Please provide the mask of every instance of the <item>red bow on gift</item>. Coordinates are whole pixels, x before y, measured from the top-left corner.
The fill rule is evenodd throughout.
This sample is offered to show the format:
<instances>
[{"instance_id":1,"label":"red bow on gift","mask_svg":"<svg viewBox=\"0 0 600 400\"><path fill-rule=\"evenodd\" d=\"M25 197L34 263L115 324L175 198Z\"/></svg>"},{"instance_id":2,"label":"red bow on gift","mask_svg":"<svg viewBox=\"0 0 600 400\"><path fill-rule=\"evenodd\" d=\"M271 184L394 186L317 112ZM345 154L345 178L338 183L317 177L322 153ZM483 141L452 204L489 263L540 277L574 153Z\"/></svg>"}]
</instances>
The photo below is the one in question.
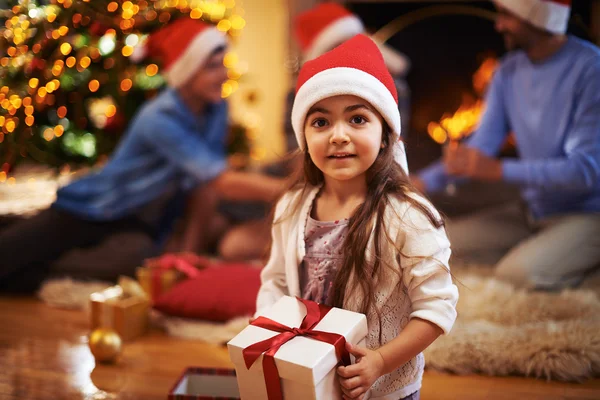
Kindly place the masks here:
<instances>
[{"instance_id":1,"label":"red bow on gift","mask_svg":"<svg viewBox=\"0 0 600 400\"><path fill-rule=\"evenodd\" d=\"M270 400L283 400L283 394L277 368L275 363L274 356L281 346L297 336L304 336L334 345L337 358L345 365L350 365L350 356L346 348L346 341L344 336L339 334L312 330L318 324L332 308L310 301L298 298L307 308L307 313L299 328L291 328L264 317L259 317L250 324L273 331L281 333L269 339L254 344L244 349L242 353L248 370L264 352L263 367L268 398Z\"/></svg>"},{"instance_id":2,"label":"red bow on gift","mask_svg":"<svg viewBox=\"0 0 600 400\"><path fill-rule=\"evenodd\" d=\"M198 268L207 267L210 263L210 261L193 253L185 252L187 253L168 253L156 258L147 260L145 265L148 267L166 270L167 269L175 269L187 275L188 277L193 278L198 275Z\"/></svg>"},{"instance_id":3,"label":"red bow on gift","mask_svg":"<svg viewBox=\"0 0 600 400\"><path fill-rule=\"evenodd\" d=\"M182 253L178 254L166 254L155 259L150 260L145 264L152 269L152 283L153 299L156 300L160 294L161 280L161 273L166 270L173 269L181 272L189 278L194 278L198 276L199 272L198 268L203 267L209 264L209 260L191 253Z\"/></svg>"}]
</instances>

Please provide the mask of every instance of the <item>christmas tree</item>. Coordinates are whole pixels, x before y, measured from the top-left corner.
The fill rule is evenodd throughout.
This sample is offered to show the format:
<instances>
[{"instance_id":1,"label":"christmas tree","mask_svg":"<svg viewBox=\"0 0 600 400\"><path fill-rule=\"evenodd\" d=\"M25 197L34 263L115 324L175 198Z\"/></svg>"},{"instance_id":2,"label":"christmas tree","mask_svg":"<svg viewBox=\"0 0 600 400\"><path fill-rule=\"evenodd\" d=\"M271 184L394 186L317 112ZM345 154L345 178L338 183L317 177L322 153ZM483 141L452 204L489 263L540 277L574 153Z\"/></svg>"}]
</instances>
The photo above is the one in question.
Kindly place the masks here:
<instances>
[{"instance_id":1,"label":"christmas tree","mask_svg":"<svg viewBox=\"0 0 600 400\"><path fill-rule=\"evenodd\" d=\"M238 36L244 26L243 10L232 0L145 0L120 2L103 0L66 0L38 1L21 0L11 2L0 14L4 26L0 31L0 51L4 54L0 61L0 181L4 180L17 163L27 158L51 166L90 164L101 162L111 152L138 107L164 85L158 65L149 60L148 64L134 64L130 58L136 45L145 39L145 35L174 19L184 17L204 20L216 24L217 28L233 37ZM224 57L230 80L223 85L223 97L227 97L236 90L240 74L236 69L237 58L233 52Z\"/></svg>"}]
</instances>

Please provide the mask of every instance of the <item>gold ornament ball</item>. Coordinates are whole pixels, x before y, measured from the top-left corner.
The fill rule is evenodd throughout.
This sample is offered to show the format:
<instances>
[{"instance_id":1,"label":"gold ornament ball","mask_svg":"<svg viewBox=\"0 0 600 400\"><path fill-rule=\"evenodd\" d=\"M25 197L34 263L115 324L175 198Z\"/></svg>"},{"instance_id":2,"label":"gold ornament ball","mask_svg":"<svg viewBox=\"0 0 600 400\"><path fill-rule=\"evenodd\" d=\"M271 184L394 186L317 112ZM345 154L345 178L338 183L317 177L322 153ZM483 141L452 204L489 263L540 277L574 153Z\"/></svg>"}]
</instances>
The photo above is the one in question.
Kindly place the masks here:
<instances>
[{"instance_id":1,"label":"gold ornament ball","mask_svg":"<svg viewBox=\"0 0 600 400\"><path fill-rule=\"evenodd\" d=\"M89 346L92 354L97 362L110 363L115 362L122 349L122 341L119 335L114 330L102 328L98 328L92 332L89 337Z\"/></svg>"}]
</instances>

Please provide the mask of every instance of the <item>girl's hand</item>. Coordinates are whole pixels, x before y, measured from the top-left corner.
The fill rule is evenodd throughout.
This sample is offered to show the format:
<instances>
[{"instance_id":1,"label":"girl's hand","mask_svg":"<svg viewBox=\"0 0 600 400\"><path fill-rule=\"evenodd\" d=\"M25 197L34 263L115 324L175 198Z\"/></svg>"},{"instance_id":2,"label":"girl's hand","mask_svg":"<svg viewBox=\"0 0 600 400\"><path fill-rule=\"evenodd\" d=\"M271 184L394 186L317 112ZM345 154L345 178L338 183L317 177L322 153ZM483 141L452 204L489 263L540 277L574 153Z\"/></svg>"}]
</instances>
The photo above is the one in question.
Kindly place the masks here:
<instances>
[{"instance_id":1,"label":"girl's hand","mask_svg":"<svg viewBox=\"0 0 600 400\"><path fill-rule=\"evenodd\" d=\"M367 391L378 378L383 375L384 367L384 362L383 358L379 352L346 343L346 347L350 354L354 355L356 359L356 363L346 367L342 366L337 369L344 400L353 399L362 399L364 395Z\"/></svg>"}]
</instances>

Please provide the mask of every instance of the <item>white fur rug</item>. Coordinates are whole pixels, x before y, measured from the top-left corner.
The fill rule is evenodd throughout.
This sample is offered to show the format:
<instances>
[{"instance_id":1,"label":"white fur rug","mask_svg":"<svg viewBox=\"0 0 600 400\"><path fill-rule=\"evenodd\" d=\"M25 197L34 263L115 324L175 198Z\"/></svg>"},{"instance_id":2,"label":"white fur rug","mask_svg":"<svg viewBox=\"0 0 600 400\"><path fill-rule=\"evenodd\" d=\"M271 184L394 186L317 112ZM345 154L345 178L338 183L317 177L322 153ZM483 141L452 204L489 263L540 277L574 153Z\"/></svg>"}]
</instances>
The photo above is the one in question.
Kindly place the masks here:
<instances>
[{"instance_id":1,"label":"white fur rug","mask_svg":"<svg viewBox=\"0 0 600 400\"><path fill-rule=\"evenodd\" d=\"M68 278L62 279L54 279L45 282L38 292L38 297L44 302L50 306L59 308L89 310L89 298L90 294L103 290L113 285L107 282L97 281L84 282L75 280Z\"/></svg>"},{"instance_id":2,"label":"white fur rug","mask_svg":"<svg viewBox=\"0 0 600 400\"><path fill-rule=\"evenodd\" d=\"M560 293L533 293L515 289L510 285L487 277L467 276L460 279L462 283L458 307L459 317L450 335L438 339L425 353L427 367L452 372L460 375L477 373L488 375L520 375L560 381L580 381L600 375L600 297L592 290L571 290Z\"/></svg>"},{"instance_id":3,"label":"white fur rug","mask_svg":"<svg viewBox=\"0 0 600 400\"><path fill-rule=\"evenodd\" d=\"M459 281L460 296L458 307L459 317L450 335L438 339L425 353L427 367L459 374L514 375L529 376L551 380L570 381L580 381L600 375L600 289L600 285L586 289L568 290L557 294L523 291L489 277L490 268L481 267L477 268L454 268L453 272ZM163 327L170 335L190 339L200 339L213 343L226 343L247 325L248 318L239 318L223 324L169 317L153 312L152 317L154 324ZM87 307L89 294L109 285L101 283L78 283L68 280L46 282L39 294L41 299L53 306L83 309Z\"/></svg>"}]
</instances>

